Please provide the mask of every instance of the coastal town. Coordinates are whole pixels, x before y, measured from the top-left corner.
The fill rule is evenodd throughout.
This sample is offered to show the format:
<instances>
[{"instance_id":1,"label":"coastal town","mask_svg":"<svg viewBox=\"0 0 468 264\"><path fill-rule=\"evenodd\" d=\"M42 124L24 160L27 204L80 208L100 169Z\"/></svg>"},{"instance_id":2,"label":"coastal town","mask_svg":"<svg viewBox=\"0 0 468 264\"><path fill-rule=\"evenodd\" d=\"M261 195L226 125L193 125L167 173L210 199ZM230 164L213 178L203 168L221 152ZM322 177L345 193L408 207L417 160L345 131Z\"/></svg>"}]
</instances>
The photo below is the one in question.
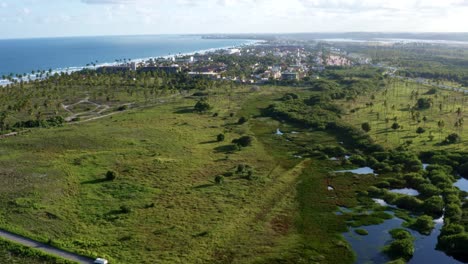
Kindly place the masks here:
<instances>
[{"instance_id":1,"label":"coastal town","mask_svg":"<svg viewBox=\"0 0 468 264\"><path fill-rule=\"evenodd\" d=\"M245 84L264 84L281 81L292 82L304 79L319 78L320 73L327 67L343 67L370 64L372 59L349 53L322 43L309 44L293 43L276 41L258 43L258 44L187 55L176 55L136 61L127 61L113 65L98 67L96 71L104 73L128 71L149 72L163 72L167 74L184 73L191 77L204 77L214 80L225 80Z\"/></svg>"}]
</instances>

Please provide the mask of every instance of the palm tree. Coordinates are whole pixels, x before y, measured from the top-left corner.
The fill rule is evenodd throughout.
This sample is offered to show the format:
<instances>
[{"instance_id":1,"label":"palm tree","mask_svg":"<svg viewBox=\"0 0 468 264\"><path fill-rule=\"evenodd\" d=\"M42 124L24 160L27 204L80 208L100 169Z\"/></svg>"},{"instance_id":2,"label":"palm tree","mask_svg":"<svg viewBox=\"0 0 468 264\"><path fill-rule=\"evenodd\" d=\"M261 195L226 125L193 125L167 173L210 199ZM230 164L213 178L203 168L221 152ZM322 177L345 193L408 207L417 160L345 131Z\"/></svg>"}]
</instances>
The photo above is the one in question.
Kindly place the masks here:
<instances>
[{"instance_id":1,"label":"palm tree","mask_svg":"<svg viewBox=\"0 0 468 264\"><path fill-rule=\"evenodd\" d=\"M439 140L441 140L442 132L445 125L445 122L443 120L439 120L437 124L439 129Z\"/></svg>"}]
</instances>

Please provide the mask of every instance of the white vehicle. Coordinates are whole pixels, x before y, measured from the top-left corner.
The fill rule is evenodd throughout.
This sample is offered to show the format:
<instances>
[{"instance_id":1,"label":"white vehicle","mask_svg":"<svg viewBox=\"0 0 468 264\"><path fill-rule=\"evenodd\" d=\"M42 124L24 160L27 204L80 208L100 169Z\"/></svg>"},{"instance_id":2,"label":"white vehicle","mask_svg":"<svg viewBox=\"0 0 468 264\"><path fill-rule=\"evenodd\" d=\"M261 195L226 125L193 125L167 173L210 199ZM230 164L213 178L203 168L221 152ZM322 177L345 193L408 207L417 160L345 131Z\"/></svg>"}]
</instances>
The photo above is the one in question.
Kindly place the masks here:
<instances>
[{"instance_id":1,"label":"white vehicle","mask_svg":"<svg viewBox=\"0 0 468 264\"><path fill-rule=\"evenodd\" d=\"M95 264L108 264L108 260L102 258L98 258L92 263Z\"/></svg>"}]
</instances>

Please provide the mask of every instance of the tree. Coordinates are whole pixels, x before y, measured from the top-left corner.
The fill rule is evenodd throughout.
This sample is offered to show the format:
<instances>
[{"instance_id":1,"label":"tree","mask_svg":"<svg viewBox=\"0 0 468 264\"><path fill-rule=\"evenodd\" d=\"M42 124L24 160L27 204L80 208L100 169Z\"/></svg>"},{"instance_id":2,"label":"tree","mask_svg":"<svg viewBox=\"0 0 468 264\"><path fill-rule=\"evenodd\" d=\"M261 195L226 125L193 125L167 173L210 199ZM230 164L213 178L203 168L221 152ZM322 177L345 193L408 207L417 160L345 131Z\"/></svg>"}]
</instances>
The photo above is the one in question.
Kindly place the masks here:
<instances>
[{"instance_id":1,"label":"tree","mask_svg":"<svg viewBox=\"0 0 468 264\"><path fill-rule=\"evenodd\" d=\"M194 108L196 112L203 113L211 109L212 108L210 104L204 99L202 99L195 104Z\"/></svg>"},{"instance_id":2,"label":"tree","mask_svg":"<svg viewBox=\"0 0 468 264\"><path fill-rule=\"evenodd\" d=\"M423 134L426 130L424 128L420 127L418 127L416 131L417 134Z\"/></svg>"},{"instance_id":3,"label":"tree","mask_svg":"<svg viewBox=\"0 0 468 264\"><path fill-rule=\"evenodd\" d=\"M3 112L0 112L0 131L4 130L6 126L5 120L7 119L8 115L9 114L5 111L1 111Z\"/></svg>"},{"instance_id":4,"label":"tree","mask_svg":"<svg viewBox=\"0 0 468 264\"><path fill-rule=\"evenodd\" d=\"M417 102L416 107L421 110L430 108L433 102L434 101L430 98L419 98Z\"/></svg>"},{"instance_id":5,"label":"tree","mask_svg":"<svg viewBox=\"0 0 468 264\"><path fill-rule=\"evenodd\" d=\"M400 128L400 125L396 122L394 122L391 127L393 130L396 130Z\"/></svg>"},{"instance_id":6,"label":"tree","mask_svg":"<svg viewBox=\"0 0 468 264\"><path fill-rule=\"evenodd\" d=\"M445 122L443 120L439 120L437 124L439 129L440 134L438 135L441 136L444 126L445 126Z\"/></svg>"},{"instance_id":7,"label":"tree","mask_svg":"<svg viewBox=\"0 0 468 264\"><path fill-rule=\"evenodd\" d=\"M115 180L117 176L117 173L115 171L109 170L108 172L107 170L106 176L106 180L111 181Z\"/></svg>"},{"instance_id":8,"label":"tree","mask_svg":"<svg viewBox=\"0 0 468 264\"><path fill-rule=\"evenodd\" d=\"M445 144L453 144L457 143L461 141L461 137L456 133L451 133L453 134L448 135L444 141L442 142Z\"/></svg>"},{"instance_id":9,"label":"tree","mask_svg":"<svg viewBox=\"0 0 468 264\"><path fill-rule=\"evenodd\" d=\"M120 209L121 213L126 214L131 213L132 211L132 210L129 206L123 205L119 207L121 208Z\"/></svg>"},{"instance_id":10,"label":"tree","mask_svg":"<svg viewBox=\"0 0 468 264\"><path fill-rule=\"evenodd\" d=\"M370 131L371 129L371 127L369 123L367 122L364 123L363 124L362 122L361 127L366 133Z\"/></svg>"},{"instance_id":11,"label":"tree","mask_svg":"<svg viewBox=\"0 0 468 264\"><path fill-rule=\"evenodd\" d=\"M225 135L221 133L217 135L217 141L220 142L224 141L225 139Z\"/></svg>"},{"instance_id":12,"label":"tree","mask_svg":"<svg viewBox=\"0 0 468 264\"><path fill-rule=\"evenodd\" d=\"M242 117L239 118L238 123L239 124L243 124L247 122L247 118L246 118L242 116Z\"/></svg>"},{"instance_id":13,"label":"tree","mask_svg":"<svg viewBox=\"0 0 468 264\"><path fill-rule=\"evenodd\" d=\"M252 137L248 136L243 136L241 137L233 140L232 143L236 144L239 147L246 147L251 145L253 140Z\"/></svg>"}]
</instances>

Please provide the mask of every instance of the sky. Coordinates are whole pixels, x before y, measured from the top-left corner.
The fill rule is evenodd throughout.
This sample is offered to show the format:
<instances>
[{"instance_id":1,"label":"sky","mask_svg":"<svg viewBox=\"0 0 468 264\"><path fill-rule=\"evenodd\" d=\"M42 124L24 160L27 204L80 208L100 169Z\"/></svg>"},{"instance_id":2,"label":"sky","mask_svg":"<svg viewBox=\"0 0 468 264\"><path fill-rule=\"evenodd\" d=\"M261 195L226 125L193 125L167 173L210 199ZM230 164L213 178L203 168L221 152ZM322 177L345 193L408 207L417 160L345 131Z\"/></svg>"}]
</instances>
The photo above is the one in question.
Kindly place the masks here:
<instances>
[{"instance_id":1,"label":"sky","mask_svg":"<svg viewBox=\"0 0 468 264\"><path fill-rule=\"evenodd\" d=\"M284 33L309 32L468 32L468 0L0 0L0 39L71 36L122 35L157 34L245 33Z\"/></svg>"}]
</instances>

